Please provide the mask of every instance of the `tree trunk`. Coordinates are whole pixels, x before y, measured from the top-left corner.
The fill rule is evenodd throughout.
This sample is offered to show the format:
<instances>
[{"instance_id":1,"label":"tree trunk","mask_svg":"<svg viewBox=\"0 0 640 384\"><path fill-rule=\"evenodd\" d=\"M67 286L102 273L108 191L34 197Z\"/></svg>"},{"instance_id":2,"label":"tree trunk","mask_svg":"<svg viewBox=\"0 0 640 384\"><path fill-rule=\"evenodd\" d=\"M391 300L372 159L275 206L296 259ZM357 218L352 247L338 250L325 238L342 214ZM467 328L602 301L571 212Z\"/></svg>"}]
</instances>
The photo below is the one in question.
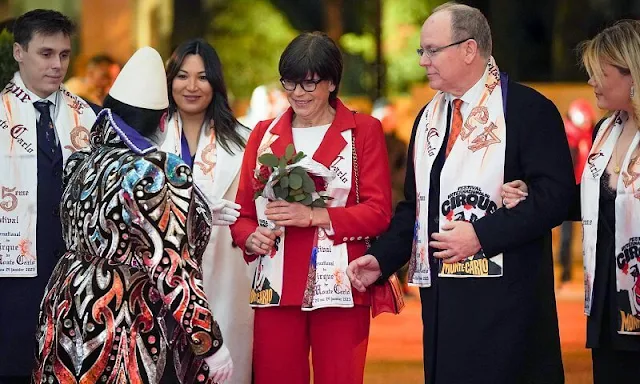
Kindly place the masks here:
<instances>
[{"instance_id":1,"label":"tree trunk","mask_svg":"<svg viewBox=\"0 0 640 384\"><path fill-rule=\"evenodd\" d=\"M328 36L332 39L338 44L339 40L343 33L343 23L342 12L343 0L323 0L325 7L325 30Z\"/></svg>"},{"instance_id":2,"label":"tree trunk","mask_svg":"<svg viewBox=\"0 0 640 384\"><path fill-rule=\"evenodd\" d=\"M188 1L174 1L173 7L174 11L173 28L171 36L171 43L170 50L172 51L180 44L186 40L205 36L211 19L211 13L202 0L190 0Z\"/></svg>"}]
</instances>

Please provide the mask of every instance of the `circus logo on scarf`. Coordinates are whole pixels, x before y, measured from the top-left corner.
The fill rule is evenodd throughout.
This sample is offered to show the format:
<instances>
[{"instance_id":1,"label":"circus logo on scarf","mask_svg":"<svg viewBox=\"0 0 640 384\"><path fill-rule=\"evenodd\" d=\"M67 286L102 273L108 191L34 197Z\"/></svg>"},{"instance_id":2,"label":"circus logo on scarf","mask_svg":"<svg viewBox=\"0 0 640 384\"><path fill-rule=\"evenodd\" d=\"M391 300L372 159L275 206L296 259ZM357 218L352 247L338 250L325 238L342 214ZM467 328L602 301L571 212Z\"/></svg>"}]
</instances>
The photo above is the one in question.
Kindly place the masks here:
<instances>
[{"instance_id":1,"label":"circus logo on scarf","mask_svg":"<svg viewBox=\"0 0 640 384\"><path fill-rule=\"evenodd\" d=\"M441 204L441 213L449 221L459 221L474 222L478 219L484 217L485 215L494 213L498 207L496 203L492 201L490 195L484 192L478 186L460 186L458 190L448 195L448 198Z\"/></svg>"},{"instance_id":2,"label":"circus logo on scarf","mask_svg":"<svg viewBox=\"0 0 640 384\"><path fill-rule=\"evenodd\" d=\"M463 221L472 223L486 215L494 213L498 208L497 204L491 199L490 195L484 192L480 187L474 186L460 186L456 191L449 194L447 199L441 205L441 214L445 217L447 221ZM460 262L454 263L443 263L441 267L440 276L477 277L484 276L502 276L502 262L500 258L494 260L487 258L481 249L478 253Z\"/></svg>"},{"instance_id":3,"label":"circus logo on scarf","mask_svg":"<svg viewBox=\"0 0 640 384\"><path fill-rule=\"evenodd\" d=\"M640 333L640 237L633 237L622 247L620 252L616 256L616 265L621 273L618 273L619 285L619 290L618 295L620 314L620 332L627 333Z\"/></svg>"}]
</instances>

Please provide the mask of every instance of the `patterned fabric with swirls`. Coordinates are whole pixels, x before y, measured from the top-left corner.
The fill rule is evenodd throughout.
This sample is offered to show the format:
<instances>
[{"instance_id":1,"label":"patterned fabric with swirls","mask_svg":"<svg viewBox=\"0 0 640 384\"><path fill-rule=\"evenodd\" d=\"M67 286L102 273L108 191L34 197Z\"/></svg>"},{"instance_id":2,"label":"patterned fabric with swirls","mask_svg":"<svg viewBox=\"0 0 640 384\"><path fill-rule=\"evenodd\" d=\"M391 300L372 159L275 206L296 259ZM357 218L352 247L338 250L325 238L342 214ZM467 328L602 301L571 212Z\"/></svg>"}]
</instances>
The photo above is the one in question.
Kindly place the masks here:
<instances>
[{"instance_id":1,"label":"patterned fabric with swirls","mask_svg":"<svg viewBox=\"0 0 640 384\"><path fill-rule=\"evenodd\" d=\"M201 359L216 352L222 344L220 330L211 313L202 285L200 262L210 234L211 216L203 196L193 184L190 168L177 156L154 150L141 155L129 148L121 130L116 131L114 120L104 118L91 131L91 147L70 157L65 168L65 187L60 208L64 236L68 251L59 261L50 279L42 301L37 336L36 366L33 377L35 383L158 383L164 370L168 345L163 318L168 310L175 319L184 338L190 346L190 353ZM207 378L205 365L195 377L203 383Z\"/></svg>"}]
</instances>

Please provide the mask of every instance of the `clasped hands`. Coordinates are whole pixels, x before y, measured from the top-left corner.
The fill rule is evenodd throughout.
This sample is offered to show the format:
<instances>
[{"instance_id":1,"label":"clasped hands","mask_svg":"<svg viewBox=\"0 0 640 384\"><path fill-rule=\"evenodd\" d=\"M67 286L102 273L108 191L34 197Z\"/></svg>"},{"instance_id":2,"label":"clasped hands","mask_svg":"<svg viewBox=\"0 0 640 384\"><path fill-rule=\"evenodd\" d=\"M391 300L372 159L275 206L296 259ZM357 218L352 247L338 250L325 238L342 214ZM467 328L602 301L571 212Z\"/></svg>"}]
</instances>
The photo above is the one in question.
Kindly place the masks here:
<instances>
[{"instance_id":1,"label":"clasped hands","mask_svg":"<svg viewBox=\"0 0 640 384\"><path fill-rule=\"evenodd\" d=\"M481 246L472 224L464 221L455 221L444 224L441 232L432 234L432 240L428 245L440 251L433 253L434 257L441 259L446 263L453 263L461 261L477 253L481 248ZM376 258L373 255L367 254L352 261L347 268L347 274L353 287L358 291L363 292L381 276L381 268Z\"/></svg>"},{"instance_id":2,"label":"clasped hands","mask_svg":"<svg viewBox=\"0 0 640 384\"><path fill-rule=\"evenodd\" d=\"M312 208L299 203L292 203L280 200L269 202L266 207L265 214L268 219L276 224L276 229L271 229L259 226L247 239L245 245L245 250L249 253L261 255L269 254L275 244L276 238L282 235L282 227L309 227L312 223Z\"/></svg>"}]
</instances>

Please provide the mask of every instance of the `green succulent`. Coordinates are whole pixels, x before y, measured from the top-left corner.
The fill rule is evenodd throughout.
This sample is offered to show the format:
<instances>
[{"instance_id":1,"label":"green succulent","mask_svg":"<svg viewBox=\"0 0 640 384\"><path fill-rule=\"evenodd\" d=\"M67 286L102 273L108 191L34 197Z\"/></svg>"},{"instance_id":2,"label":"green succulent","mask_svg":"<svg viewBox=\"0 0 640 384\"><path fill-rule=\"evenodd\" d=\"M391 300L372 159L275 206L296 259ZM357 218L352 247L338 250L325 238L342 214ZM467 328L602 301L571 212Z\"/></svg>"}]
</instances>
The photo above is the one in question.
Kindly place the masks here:
<instances>
[{"instance_id":1,"label":"green succulent","mask_svg":"<svg viewBox=\"0 0 640 384\"><path fill-rule=\"evenodd\" d=\"M0 89L3 89L6 84L11 80L14 74L18 69L17 63L13 57L13 41L14 43L13 35L5 29L0 32Z\"/></svg>"}]
</instances>

